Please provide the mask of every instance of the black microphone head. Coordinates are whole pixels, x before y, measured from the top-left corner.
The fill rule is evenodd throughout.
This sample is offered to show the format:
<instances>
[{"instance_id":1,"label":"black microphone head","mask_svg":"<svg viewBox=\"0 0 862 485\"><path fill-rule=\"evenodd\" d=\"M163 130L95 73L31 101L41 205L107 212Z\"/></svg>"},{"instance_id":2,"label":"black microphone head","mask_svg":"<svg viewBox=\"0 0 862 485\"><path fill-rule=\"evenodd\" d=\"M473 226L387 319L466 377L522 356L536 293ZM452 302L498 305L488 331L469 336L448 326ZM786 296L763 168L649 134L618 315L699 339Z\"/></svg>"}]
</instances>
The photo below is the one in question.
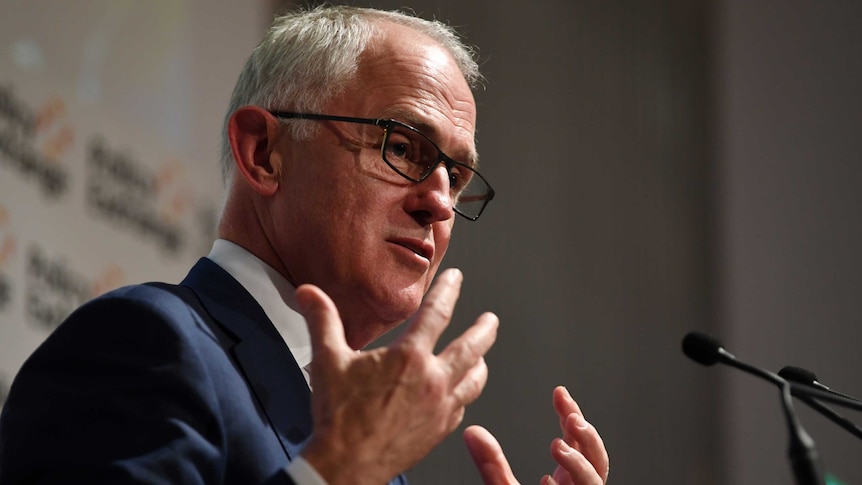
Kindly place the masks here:
<instances>
[{"instance_id":1,"label":"black microphone head","mask_svg":"<svg viewBox=\"0 0 862 485\"><path fill-rule=\"evenodd\" d=\"M812 386L816 384L817 379L816 374L803 368L792 366L784 366L778 373L778 375L788 381L796 382Z\"/></svg>"},{"instance_id":2,"label":"black microphone head","mask_svg":"<svg viewBox=\"0 0 862 485\"><path fill-rule=\"evenodd\" d=\"M682 349L686 356L699 363L707 366L711 366L720 360L721 352L724 346L717 339L704 333L694 331L688 333L684 338L682 342Z\"/></svg>"}]
</instances>

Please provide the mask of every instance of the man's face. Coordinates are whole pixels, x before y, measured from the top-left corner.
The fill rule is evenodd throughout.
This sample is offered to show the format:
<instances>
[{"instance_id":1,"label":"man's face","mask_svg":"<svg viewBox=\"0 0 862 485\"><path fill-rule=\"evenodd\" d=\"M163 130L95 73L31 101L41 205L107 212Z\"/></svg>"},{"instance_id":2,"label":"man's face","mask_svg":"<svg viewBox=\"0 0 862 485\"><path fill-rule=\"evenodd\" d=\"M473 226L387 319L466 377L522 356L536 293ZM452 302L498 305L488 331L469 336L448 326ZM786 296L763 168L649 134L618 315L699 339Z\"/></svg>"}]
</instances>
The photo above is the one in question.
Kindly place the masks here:
<instances>
[{"instance_id":1,"label":"man's face","mask_svg":"<svg viewBox=\"0 0 862 485\"><path fill-rule=\"evenodd\" d=\"M379 147L384 131L375 126L341 122L317 121L319 131L311 139L297 142L283 136L274 156L284 156L281 186L272 210L275 249L295 284L314 283L330 295L340 310L349 343L355 348L363 347L415 312L430 284L447 249L454 220L453 206L445 166L441 165L422 183L413 183L396 174L381 158ZM374 40L362 58L356 80L328 104L322 114L399 120L419 129L437 143L441 149L454 159L469 162L475 158L474 131L476 113L472 94L459 69L446 51L428 38L404 27L386 24L387 35Z\"/></svg>"}]
</instances>

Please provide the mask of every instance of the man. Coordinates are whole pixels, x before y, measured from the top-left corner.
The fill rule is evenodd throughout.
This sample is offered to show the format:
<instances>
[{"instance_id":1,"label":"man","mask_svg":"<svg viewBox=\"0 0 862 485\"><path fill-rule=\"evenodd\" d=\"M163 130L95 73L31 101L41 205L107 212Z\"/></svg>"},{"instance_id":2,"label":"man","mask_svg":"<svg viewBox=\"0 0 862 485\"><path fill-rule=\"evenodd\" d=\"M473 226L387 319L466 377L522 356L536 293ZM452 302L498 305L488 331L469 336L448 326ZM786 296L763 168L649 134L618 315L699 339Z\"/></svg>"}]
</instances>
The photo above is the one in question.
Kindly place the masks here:
<instances>
[{"instance_id":1,"label":"man","mask_svg":"<svg viewBox=\"0 0 862 485\"><path fill-rule=\"evenodd\" d=\"M470 85L480 80L475 60L447 26L400 14L333 6L280 17L251 57L239 79L226 120L223 167L228 192L216 242L209 256L198 262L180 285L148 284L118 289L79 308L26 362L11 389L0 423L0 482L376 484L405 481L399 474L412 466L461 423L466 405L478 398L488 376L483 357L495 340L498 318L487 312L436 356L433 347L449 321L460 288L461 272L447 269L430 285L446 250L456 213L476 220L494 192L476 171L475 106ZM574 400L560 387L553 395L563 434L551 447L559 468L542 483L601 484L607 479L607 454L595 429L585 422ZM495 439L480 427L465 430L466 443L486 484L517 483ZM410 317L406 329L392 346L359 353L359 350Z\"/></svg>"}]
</instances>

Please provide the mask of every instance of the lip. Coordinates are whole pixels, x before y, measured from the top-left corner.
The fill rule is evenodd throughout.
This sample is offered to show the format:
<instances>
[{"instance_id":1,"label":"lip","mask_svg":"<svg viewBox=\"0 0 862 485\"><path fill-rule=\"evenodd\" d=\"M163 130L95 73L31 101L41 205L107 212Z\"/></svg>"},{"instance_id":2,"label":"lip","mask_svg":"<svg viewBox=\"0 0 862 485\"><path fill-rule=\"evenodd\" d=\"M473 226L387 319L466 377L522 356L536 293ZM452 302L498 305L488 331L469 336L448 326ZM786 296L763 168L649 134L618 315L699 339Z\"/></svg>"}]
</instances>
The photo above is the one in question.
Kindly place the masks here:
<instances>
[{"instance_id":1,"label":"lip","mask_svg":"<svg viewBox=\"0 0 862 485\"><path fill-rule=\"evenodd\" d=\"M420 239L408 238L389 238L388 242L401 246L411 251L417 255L429 261L432 260L434 253L434 246Z\"/></svg>"}]
</instances>

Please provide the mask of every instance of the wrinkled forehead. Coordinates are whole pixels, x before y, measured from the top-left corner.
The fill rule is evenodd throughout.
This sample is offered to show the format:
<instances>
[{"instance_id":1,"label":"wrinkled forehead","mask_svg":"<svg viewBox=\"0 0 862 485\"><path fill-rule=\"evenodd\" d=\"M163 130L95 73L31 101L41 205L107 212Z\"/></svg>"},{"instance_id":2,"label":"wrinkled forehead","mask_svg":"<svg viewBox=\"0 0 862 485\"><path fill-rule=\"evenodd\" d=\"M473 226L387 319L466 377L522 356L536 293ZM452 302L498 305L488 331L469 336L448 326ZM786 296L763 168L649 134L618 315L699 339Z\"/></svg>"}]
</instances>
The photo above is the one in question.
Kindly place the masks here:
<instances>
[{"instance_id":1,"label":"wrinkled forehead","mask_svg":"<svg viewBox=\"0 0 862 485\"><path fill-rule=\"evenodd\" d=\"M396 119L417 128L428 136L452 157L474 165L477 161L475 142L476 107L472 91L454 59L446 49L430 37L409 27L393 24L378 25L377 31L360 59L357 75L349 94L353 99L362 98L365 112L370 117Z\"/></svg>"}]
</instances>

